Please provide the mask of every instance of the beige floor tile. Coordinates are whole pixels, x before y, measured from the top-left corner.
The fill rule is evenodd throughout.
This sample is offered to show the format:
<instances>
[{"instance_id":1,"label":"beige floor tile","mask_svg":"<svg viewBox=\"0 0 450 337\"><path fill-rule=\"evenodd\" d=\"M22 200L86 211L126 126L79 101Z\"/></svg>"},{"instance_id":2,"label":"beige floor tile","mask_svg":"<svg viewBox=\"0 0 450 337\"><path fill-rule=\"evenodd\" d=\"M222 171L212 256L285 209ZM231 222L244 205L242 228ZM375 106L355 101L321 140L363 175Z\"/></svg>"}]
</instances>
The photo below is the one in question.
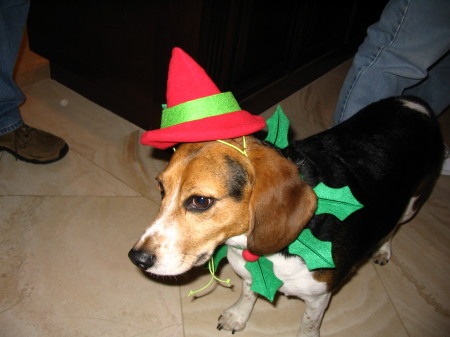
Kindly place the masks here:
<instances>
[{"instance_id":1,"label":"beige floor tile","mask_svg":"<svg viewBox=\"0 0 450 337\"><path fill-rule=\"evenodd\" d=\"M127 258L127 253L143 230L143 226L153 214L153 204L143 197L0 197L1 249L0 260L0 335L13 337L52 336L153 336L183 336L179 288L148 279L134 267Z\"/></svg>"},{"instance_id":2,"label":"beige floor tile","mask_svg":"<svg viewBox=\"0 0 450 337\"><path fill-rule=\"evenodd\" d=\"M345 337L351 336L392 337L408 336L402 322L389 298L372 265L368 263L359 270L356 276L334 296L325 316L322 328L322 336ZM191 282L181 286L181 291L185 332L185 337L224 336L229 332L216 330L217 320L220 314L238 299L241 289L241 280L226 263L220 273L220 279L231 279L232 289L221 286L214 282L210 288L198 294L199 298L187 297L189 291L200 289L208 282L211 277L206 271L198 270L193 273ZM304 303L300 300L279 295L273 304L259 297L245 330L239 332L239 336L245 337L260 336L270 336L291 337L296 336L300 326L300 321L304 311Z\"/></svg>"},{"instance_id":3,"label":"beige floor tile","mask_svg":"<svg viewBox=\"0 0 450 337\"><path fill-rule=\"evenodd\" d=\"M368 262L360 268L350 281L343 286L338 293L334 295L325 316L321 331L323 336L343 337L352 336L356 336L360 337L365 336L370 337L374 336L399 337L408 335L398 314L395 307L392 303L371 262Z\"/></svg>"},{"instance_id":4,"label":"beige floor tile","mask_svg":"<svg viewBox=\"0 0 450 337\"><path fill-rule=\"evenodd\" d=\"M442 175L430 199L415 219L401 228L394 238L393 243L393 257L387 268L377 268L378 273L401 317L411 337L433 336L437 337L450 335L450 248L449 244L450 232L449 220L450 216L450 210L448 199L450 192L450 177Z\"/></svg>"},{"instance_id":5,"label":"beige floor tile","mask_svg":"<svg viewBox=\"0 0 450 337\"><path fill-rule=\"evenodd\" d=\"M139 196L140 194L115 177L111 175L80 155L72 148L64 159L50 165L35 165L16 160L13 156L7 153L0 152L0 195L21 195L25 196L36 195L43 195L54 196L58 195L87 196Z\"/></svg>"},{"instance_id":6,"label":"beige floor tile","mask_svg":"<svg viewBox=\"0 0 450 337\"><path fill-rule=\"evenodd\" d=\"M115 177L139 193L158 201L160 197L154 179L159 171L166 165L166 161L153 156L151 147L140 145L139 138L143 130L105 109L95 104L55 81L49 79L26 86L24 90L27 97L27 102L21 109L24 120L31 125L53 133L64 138L74 151Z\"/></svg>"}]
</instances>

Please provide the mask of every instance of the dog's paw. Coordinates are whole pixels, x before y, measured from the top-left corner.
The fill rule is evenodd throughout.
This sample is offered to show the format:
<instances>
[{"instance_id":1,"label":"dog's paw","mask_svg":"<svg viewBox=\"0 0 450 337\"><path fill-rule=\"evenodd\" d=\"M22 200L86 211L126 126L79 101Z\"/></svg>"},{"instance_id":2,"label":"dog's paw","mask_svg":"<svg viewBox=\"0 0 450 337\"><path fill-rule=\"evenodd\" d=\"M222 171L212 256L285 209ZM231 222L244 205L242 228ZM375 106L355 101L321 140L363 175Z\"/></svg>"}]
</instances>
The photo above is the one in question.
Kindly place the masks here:
<instances>
[{"instance_id":1,"label":"dog's paw","mask_svg":"<svg viewBox=\"0 0 450 337\"><path fill-rule=\"evenodd\" d=\"M372 256L372 260L375 264L384 265L388 263L390 259L389 258L387 255L388 254L381 254L378 252Z\"/></svg>"},{"instance_id":2,"label":"dog's paw","mask_svg":"<svg viewBox=\"0 0 450 337\"><path fill-rule=\"evenodd\" d=\"M384 265L388 263L391 257L391 250L390 243L384 243L372 256L372 261L377 264L382 265Z\"/></svg>"},{"instance_id":3,"label":"dog's paw","mask_svg":"<svg viewBox=\"0 0 450 337\"><path fill-rule=\"evenodd\" d=\"M240 315L231 311L226 311L219 317L218 322L217 329L220 330L225 329L223 330L231 331L233 335L235 332L243 330L245 328L247 319L242 315Z\"/></svg>"}]
</instances>

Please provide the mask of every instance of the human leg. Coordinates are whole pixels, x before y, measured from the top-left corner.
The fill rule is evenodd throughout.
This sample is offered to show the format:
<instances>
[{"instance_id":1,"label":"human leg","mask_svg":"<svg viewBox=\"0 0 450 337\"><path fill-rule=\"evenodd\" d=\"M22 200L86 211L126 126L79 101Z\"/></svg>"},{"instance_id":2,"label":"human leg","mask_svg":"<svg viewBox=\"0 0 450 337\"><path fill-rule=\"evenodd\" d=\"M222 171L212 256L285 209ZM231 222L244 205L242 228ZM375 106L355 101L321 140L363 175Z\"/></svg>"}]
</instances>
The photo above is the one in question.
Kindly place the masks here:
<instances>
[{"instance_id":1,"label":"human leg","mask_svg":"<svg viewBox=\"0 0 450 337\"><path fill-rule=\"evenodd\" d=\"M411 95L420 97L428 102L435 114L438 115L442 113L450 104L450 52L448 52L434 65L429 69L427 78L415 86L408 88L404 91L404 95Z\"/></svg>"},{"instance_id":2,"label":"human leg","mask_svg":"<svg viewBox=\"0 0 450 337\"><path fill-rule=\"evenodd\" d=\"M19 111L19 106L24 99L24 95L13 80L13 72L20 46L29 8L29 0L0 0L0 84L0 135L13 131L22 125L22 121Z\"/></svg>"},{"instance_id":3,"label":"human leg","mask_svg":"<svg viewBox=\"0 0 450 337\"><path fill-rule=\"evenodd\" d=\"M20 115L19 107L24 99L24 95L15 83L13 79L13 73L22 38L30 4L30 0L0 0L0 151L6 151L10 153L20 160L38 164L44 164L53 162L58 160L65 156L68 151L68 145L60 138L48 133L28 126L24 124Z\"/></svg>"},{"instance_id":4,"label":"human leg","mask_svg":"<svg viewBox=\"0 0 450 337\"><path fill-rule=\"evenodd\" d=\"M343 84L334 115L334 122L337 124L350 117L362 108L375 101L391 96L402 95L405 89L416 85L427 78L429 68L439 60L444 54L450 50L450 2L446 0L391 0L387 5L382 14L379 21L368 29L367 36L354 58L352 66Z\"/></svg>"}]
</instances>

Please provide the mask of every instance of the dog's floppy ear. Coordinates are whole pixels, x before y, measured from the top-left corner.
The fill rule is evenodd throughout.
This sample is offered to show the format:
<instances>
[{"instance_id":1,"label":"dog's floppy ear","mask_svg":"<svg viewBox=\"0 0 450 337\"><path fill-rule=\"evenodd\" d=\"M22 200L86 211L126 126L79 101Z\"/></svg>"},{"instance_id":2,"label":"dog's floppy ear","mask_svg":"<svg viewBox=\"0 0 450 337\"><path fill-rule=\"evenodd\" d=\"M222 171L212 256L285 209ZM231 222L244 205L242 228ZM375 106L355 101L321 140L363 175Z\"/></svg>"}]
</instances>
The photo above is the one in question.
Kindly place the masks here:
<instances>
[{"instance_id":1,"label":"dog's floppy ear","mask_svg":"<svg viewBox=\"0 0 450 337\"><path fill-rule=\"evenodd\" d=\"M247 238L247 247L250 252L257 255L263 255L277 252L285 247L295 240L316 210L317 202L316 196L311 187L302 180L295 165L287 159L278 154L275 150L261 146L259 146L256 153L252 151L251 161L254 169L254 184L250 200L251 226Z\"/></svg>"}]
</instances>

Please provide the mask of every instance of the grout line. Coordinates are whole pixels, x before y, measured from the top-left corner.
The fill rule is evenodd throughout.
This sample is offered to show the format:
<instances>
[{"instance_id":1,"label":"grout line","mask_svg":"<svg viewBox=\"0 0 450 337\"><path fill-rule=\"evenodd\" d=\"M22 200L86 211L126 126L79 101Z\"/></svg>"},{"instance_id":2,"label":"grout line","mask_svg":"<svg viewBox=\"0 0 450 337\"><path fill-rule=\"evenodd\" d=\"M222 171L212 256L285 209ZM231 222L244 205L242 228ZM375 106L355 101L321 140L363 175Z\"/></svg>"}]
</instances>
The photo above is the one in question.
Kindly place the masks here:
<instances>
[{"instance_id":1,"label":"grout line","mask_svg":"<svg viewBox=\"0 0 450 337\"><path fill-rule=\"evenodd\" d=\"M183 305L182 294L181 287L182 286L178 285L179 296L180 304L181 322L182 326L183 334L184 337L186 336L185 328L184 317L184 312Z\"/></svg>"},{"instance_id":2,"label":"grout line","mask_svg":"<svg viewBox=\"0 0 450 337\"><path fill-rule=\"evenodd\" d=\"M371 264L373 269L374 269L377 276L379 280L385 291L385 292L389 299L403 327L405 332L406 332L407 336L410 336L409 332L398 309L397 308L391 296L390 292L386 286L386 285L383 279L378 270L378 268L374 263L370 261ZM385 267L387 266L382 266Z\"/></svg>"}]
</instances>

